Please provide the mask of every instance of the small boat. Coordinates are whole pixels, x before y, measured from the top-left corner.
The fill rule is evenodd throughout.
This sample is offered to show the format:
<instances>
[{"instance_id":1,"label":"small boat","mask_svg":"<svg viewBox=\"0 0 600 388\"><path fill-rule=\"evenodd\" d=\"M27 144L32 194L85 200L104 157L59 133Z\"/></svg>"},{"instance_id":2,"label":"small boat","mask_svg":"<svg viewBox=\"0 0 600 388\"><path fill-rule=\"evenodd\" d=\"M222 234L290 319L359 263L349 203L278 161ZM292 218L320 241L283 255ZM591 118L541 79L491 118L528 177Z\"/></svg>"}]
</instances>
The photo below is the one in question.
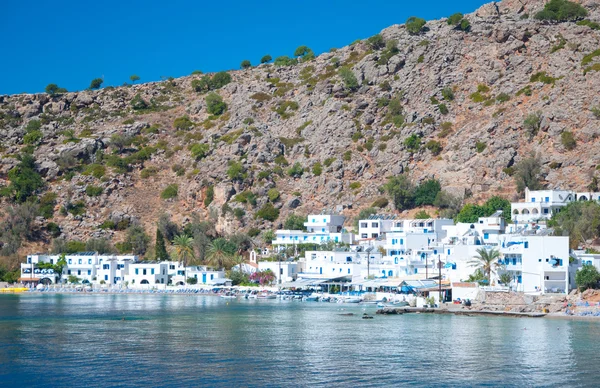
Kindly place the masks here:
<instances>
[{"instance_id":1,"label":"small boat","mask_svg":"<svg viewBox=\"0 0 600 388\"><path fill-rule=\"evenodd\" d=\"M310 295L308 296L304 296L302 300L308 302L310 301L315 302L319 301L319 296L317 295Z\"/></svg>"},{"instance_id":2,"label":"small boat","mask_svg":"<svg viewBox=\"0 0 600 388\"><path fill-rule=\"evenodd\" d=\"M226 299L235 299L237 298L235 294L231 292L226 292L228 293L222 294L220 296L221 298Z\"/></svg>"},{"instance_id":3,"label":"small boat","mask_svg":"<svg viewBox=\"0 0 600 388\"><path fill-rule=\"evenodd\" d=\"M364 313L362 317L362 319L373 319L373 316L369 315L366 313Z\"/></svg>"},{"instance_id":4,"label":"small boat","mask_svg":"<svg viewBox=\"0 0 600 388\"><path fill-rule=\"evenodd\" d=\"M246 294L245 298L248 299L257 299L258 295L258 292L256 291L251 291L250 293Z\"/></svg>"},{"instance_id":5,"label":"small boat","mask_svg":"<svg viewBox=\"0 0 600 388\"><path fill-rule=\"evenodd\" d=\"M348 298L344 299L344 303L360 303L362 299L354 297L356 298Z\"/></svg>"},{"instance_id":6,"label":"small boat","mask_svg":"<svg viewBox=\"0 0 600 388\"><path fill-rule=\"evenodd\" d=\"M257 295L257 299L275 299L278 297L274 294L272 294L264 292Z\"/></svg>"}]
</instances>

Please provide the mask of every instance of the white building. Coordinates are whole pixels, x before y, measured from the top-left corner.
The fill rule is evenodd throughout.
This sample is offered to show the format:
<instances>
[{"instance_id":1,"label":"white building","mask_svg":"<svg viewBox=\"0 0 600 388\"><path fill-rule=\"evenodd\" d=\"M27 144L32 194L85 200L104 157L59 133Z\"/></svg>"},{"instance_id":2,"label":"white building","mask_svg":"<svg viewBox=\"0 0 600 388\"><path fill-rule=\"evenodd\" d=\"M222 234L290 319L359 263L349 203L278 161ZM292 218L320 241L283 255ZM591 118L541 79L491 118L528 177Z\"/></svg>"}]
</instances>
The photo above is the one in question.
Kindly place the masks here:
<instances>
[{"instance_id":1,"label":"white building","mask_svg":"<svg viewBox=\"0 0 600 388\"><path fill-rule=\"evenodd\" d=\"M215 285L219 285L224 284L230 279L226 279L225 271L213 270L205 266L189 266L185 268L185 278L184 282L189 278L193 278L197 279L197 284ZM177 284L174 279L173 283ZM178 282L179 285L182 282Z\"/></svg>"},{"instance_id":2,"label":"white building","mask_svg":"<svg viewBox=\"0 0 600 388\"><path fill-rule=\"evenodd\" d=\"M294 230L276 230L276 239L271 242L275 246L283 247L291 245L306 244L320 244L332 241L339 243L344 243L351 244L353 241L353 234L345 232L343 225L346 217L337 215L309 215L307 222L304 223L306 231Z\"/></svg>"},{"instance_id":3,"label":"white building","mask_svg":"<svg viewBox=\"0 0 600 388\"><path fill-rule=\"evenodd\" d=\"M498 211L488 217L480 217L477 222L471 223L460 223L449 225L444 225L443 228L446 232L446 236L442 241L449 244L474 245L498 245L499 236L505 232L506 228L505 220L502 216L502 211Z\"/></svg>"},{"instance_id":4,"label":"white building","mask_svg":"<svg viewBox=\"0 0 600 388\"><path fill-rule=\"evenodd\" d=\"M121 255L117 256L102 256L98 258L98 264L96 264L96 271L95 282L97 283L113 285L119 285L123 284L125 280L125 276L128 272L130 264L137 262L137 257L132 255Z\"/></svg>"},{"instance_id":5,"label":"white building","mask_svg":"<svg viewBox=\"0 0 600 388\"><path fill-rule=\"evenodd\" d=\"M293 281L298 277L298 262L278 261L260 261L258 264L258 271L265 271L269 270L272 271L276 278L275 283L278 284L286 282Z\"/></svg>"},{"instance_id":6,"label":"white building","mask_svg":"<svg viewBox=\"0 0 600 388\"><path fill-rule=\"evenodd\" d=\"M121 282L125 269L124 264L137 261L137 256L129 255L101 255L95 252L81 252L73 254L65 255L66 264L63 269L62 276L60 280L63 283L68 281L69 276L73 276L77 278L78 282L85 283L99 282L98 275L102 275L102 278L108 277L112 284L117 276ZM44 263L53 265L57 264L60 259L60 255L33 254L27 256L27 262L21 265L21 278L25 281L29 279L38 279L31 282L56 283L59 277L52 269L42 269L39 264ZM103 264L109 264L110 268L105 269ZM111 263L115 262L114 267Z\"/></svg>"},{"instance_id":7,"label":"white building","mask_svg":"<svg viewBox=\"0 0 600 388\"><path fill-rule=\"evenodd\" d=\"M130 286L145 285L154 285L158 284L167 285L169 281L168 270L169 270L169 266L168 262L142 262L138 263L133 263L129 264L128 272L125 276L125 280Z\"/></svg>"},{"instance_id":8,"label":"white building","mask_svg":"<svg viewBox=\"0 0 600 388\"><path fill-rule=\"evenodd\" d=\"M569 190L547 190L531 191L525 188L525 198L524 202L519 202L511 203L511 217L514 222L530 222L549 219L564 207L570 203L576 201L600 200L600 193L596 192L576 192Z\"/></svg>"},{"instance_id":9,"label":"white building","mask_svg":"<svg viewBox=\"0 0 600 388\"><path fill-rule=\"evenodd\" d=\"M443 227L454 224L453 220L449 219L401 219L391 215L372 215L367 219L359 221L359 239L376 239L388 233L393 232L418 233L435 233L440 234L440 239L445 233Z\"/></svg>"}]
</instances>

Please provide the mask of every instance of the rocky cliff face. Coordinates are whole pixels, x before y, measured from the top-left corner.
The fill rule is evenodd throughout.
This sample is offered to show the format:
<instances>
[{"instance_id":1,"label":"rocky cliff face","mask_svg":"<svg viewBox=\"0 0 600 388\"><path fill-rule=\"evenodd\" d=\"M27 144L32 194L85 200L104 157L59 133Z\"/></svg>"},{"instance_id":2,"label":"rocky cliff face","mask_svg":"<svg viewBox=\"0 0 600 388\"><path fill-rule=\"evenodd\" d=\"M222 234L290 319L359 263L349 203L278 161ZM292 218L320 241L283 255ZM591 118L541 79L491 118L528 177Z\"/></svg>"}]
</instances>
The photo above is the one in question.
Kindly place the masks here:
<instances>
[{"instance_id":1,"label":"rocky cliff face","mask_svg":"<svg viewBox=\"0 0 600 388\"><path fill-rule=\"evenodd\" d=\"M106 221L138 220L150 230L161 213L168 212L182 223L193 213L214 221L219 232L227 233L252 227L274 228L291 212L306 213L329 209L352 215L382 195L378 189L391 176L408 171L414 182L435 176L447 190L462 196L473 194L473 202L497 194L514 199L514 183L507 169L523 158L538 154L548 187L585 189L599 164L598 119L591 110L600 105L600 71L586 68L600 62L599 56L582 65L583 57L600 48L600 31L573 23L547 24L528 18L544 6L539 0L491 3L466 16L472 26L468 32L456 29L444 20L427 22L425 31L412 36L403 25L394 25L380 32L385 41L396 41L397 54L385 48L373 49L366 39L294 66L279 67L269 64L229 73L233 81L216 91L228 106L225 114L213 118L207 111L206 94L196 92L191 85L200 75L152 83L51 96L47 94L0 96L0 186L9 184L7 172L19 162L15 157L28 147L46 183L45 190L58 194L56 210L68 203L85 202L85 214L56 213L51 220L61 226L65 237L84 239L92 235L119 238L120 232L98 227ZM282 194L273 204L282 211L277 222L257 221L253 213L268 201L267 192L274 187ZM360 85L350 91L339 75L339 67L350 67ZM591 20L600 21L600 12L595 1L583 1ZM256 206L234 200L235 196L248 190L256 194ZM523 124L526 116L539 112L539 131L532 131ZM170 184L178 184L177 198L161 199L160 193ZM227 173L232 162L241 163L243 176L233 180ZM189 149L192 144L206 144L206 157L194 157ZM297 163L305 169L300 177L291 177L286 170ZM577 145L566 148L560 134L571 132ZM36 129L27 124L39 119L41 138L26 135ZM99 197L86 194L87 186L103 188ZM120 169L112 154L127 159L128 166ZM175 119L185 116L192 122L175 128ZM407 145L406 138L420 138L421 147ZM148 107L134 110L136 94ZM105 174L91 172L104 166ZM214 200L205 200L212 188Z\"/></svg>"}]
</instances>

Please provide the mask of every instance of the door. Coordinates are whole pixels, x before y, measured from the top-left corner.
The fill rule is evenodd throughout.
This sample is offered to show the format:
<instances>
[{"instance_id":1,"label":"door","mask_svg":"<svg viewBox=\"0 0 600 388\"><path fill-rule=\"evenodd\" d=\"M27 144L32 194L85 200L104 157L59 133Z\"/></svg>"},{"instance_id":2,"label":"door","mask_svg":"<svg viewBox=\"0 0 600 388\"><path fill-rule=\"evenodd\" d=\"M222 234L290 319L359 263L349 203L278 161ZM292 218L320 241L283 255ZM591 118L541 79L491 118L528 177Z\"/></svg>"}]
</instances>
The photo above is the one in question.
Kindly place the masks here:
<instances>
[{"instance_id":1,"label":"door","mask_svg":"<svg viewBox=\"0 0 600 388\"><path fill-rule=\"evenodd\" d=\"M202 283L206 283L207 277L206 279L206 274L205 272L202 276Z\"/></svg>"}]
</instances>

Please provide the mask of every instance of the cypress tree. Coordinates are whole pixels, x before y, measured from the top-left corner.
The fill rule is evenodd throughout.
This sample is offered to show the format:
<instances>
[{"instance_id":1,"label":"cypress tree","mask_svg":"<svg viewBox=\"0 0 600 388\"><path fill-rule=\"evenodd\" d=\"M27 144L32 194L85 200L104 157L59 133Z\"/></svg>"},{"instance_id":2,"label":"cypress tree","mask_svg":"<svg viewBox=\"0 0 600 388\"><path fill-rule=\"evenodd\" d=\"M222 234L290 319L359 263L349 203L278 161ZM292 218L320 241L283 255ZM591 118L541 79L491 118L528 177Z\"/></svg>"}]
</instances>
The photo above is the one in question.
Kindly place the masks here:
<instances>
[{"instance_id":1,"label":"cypress tree","mask_svg":"<svg viewBox=\"0 0 600 388\"><path fill-rule=\"evenodd\" d=\"M156 233L155 254L157 260L161 261L168 260L169 256L167 252L163 235L159 229L157 229Z\"/></svg>"}]
</instances>

